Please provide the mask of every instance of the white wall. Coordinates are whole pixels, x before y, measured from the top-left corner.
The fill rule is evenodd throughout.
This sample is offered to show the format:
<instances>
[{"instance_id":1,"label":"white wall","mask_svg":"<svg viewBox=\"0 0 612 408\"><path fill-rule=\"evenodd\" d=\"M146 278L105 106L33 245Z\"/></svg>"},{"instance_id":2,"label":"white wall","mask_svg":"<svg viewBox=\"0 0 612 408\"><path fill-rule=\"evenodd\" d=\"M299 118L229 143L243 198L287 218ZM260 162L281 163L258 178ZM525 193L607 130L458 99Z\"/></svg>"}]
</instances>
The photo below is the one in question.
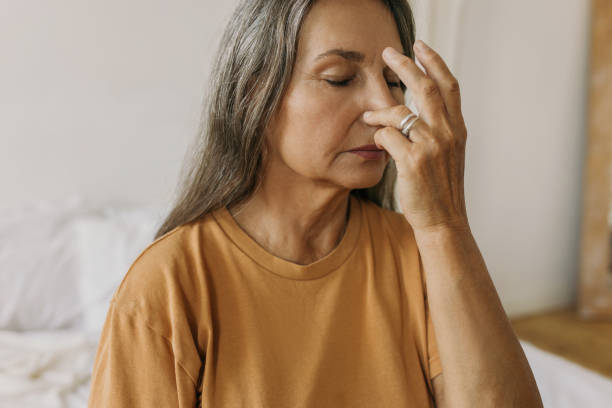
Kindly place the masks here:
<instances>
[{"instance_id":1,"label":"white wall","mask_svg":"<svg viewBox=\"0 0 612 408\"><path fill-rule=\"evenodd\" d=\"M474 233L508 314L517 315L571 304L575 301L579 262L581 187L586 135L587 76L589 48L589 2L581 0L500 1L481 0L469 2L462 43L464 47L459 68L465 101L465 114L469 131L466 158L466 189L469 196L468 209Z\"/></svg>"},{"instance_id":2,"label":"white wall","mask_svg":"<svg viewBox=\"0 0 612 408\"><path fill-rule=\"evenodd\" d=\"M3 205L13 205L25 199L58 198L77 192L97 201L132 204L167 201L172 194L187 145L196 134L203 91L212 57L211 52L218 42L225 18L229 16L232 6L229 2L178 0L174 1L114 0L95 1L71 0L32 0L2 1L0 16L0 133L2 144L0 151L0 181Z\"/></svg>"},{"instance_id":3,"label":"white wall","mask_svg":"<svg viewBox=\"0 0 612 408\"><path fill-rule=\"evenodd\" d=\"M97 202L121 204L167 203L171 197L186 150L196 133L202 97L214 51L227 18L237 1L163 1L3 0L0 15L0 164L1 206L12 206L29 199L54 199L77 193ZM459 0L437 0L432 13L437 24L430 24L417 14L418 36L427 40L450 60L462 87L464 114L469 132L466 159L466 198L472 228L508 314L516 315L573 303L577 278L581 182L585 134L586 78L588 47L588 1L467 0L456 31L450 20ZM424 0L413 0L417 11Z\"/></svg>"}]
</instances>

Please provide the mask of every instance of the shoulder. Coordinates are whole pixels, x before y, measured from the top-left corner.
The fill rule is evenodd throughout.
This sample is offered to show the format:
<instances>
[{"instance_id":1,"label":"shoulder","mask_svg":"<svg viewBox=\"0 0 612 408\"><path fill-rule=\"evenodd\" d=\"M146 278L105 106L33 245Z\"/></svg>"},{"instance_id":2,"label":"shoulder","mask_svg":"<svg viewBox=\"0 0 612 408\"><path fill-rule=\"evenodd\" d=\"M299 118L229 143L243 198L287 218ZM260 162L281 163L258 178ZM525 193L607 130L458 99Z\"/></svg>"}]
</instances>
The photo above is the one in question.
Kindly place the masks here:
<instances>
[{"instance_id":1,"label":"shoulder","mask_svg":"<svg viewBox=\"0 0 612 408\"><path fill-rule=\"evenodd\" d=\"M212 331L212 319L208 308L202 306L208 299L206 287L201 284L203 272L195 260L198 235L196 225L187 224L176 228L149 244L132 263L112 297L100 338L100 355L97 359L101 367L96 371L109 370L105 378L111 378L115 382L102 386L106 388L114 386L121 388L120 383L137 381L119 365L110 363L116 361L134 361L152 372L169 373L172 369L172 380L179 381L179 372L189 385L196 385L206 347ZM156 386L163 386L165 382L156 380Z\"/></svg>"},{"instance_id":2,"label":"shoulder","mask_svg":"<svg viewBox=\"0 0 612 408\"><path fill-rule=\"evenodd\" d=\"M370 238L373 242L373 246L381 252L381 256L376 257L381 261L387 257L393 257L394 262L402 273L401 278L404 290L410 293L423 288L421 268L420 255L412 227L402 213L381 207L372 201L363 201Z\"/></svg>"},{"instance_id":3,"label":"shoulder","mask_svg":"<svg viewBox=\"0 0 612 408\"><path fill-rule=\"evenodd\" d=\"M185 312L196 311L202 298L206 296L204 278L205 273L202 260L201 245L202 236L201 231L202 221L198 221L179 226L153 241L135 258L114 293L112 299L116 307L123 311L150 321L169 319L176 309Z\"/></svg>"},{"instance_id":4,"label":"shoulder","mask_svg":"<svg viewBox=\"0 0 612 408\"><path fill-rule=\"evenodd\" d=\"M375 203L368 200L361 200L365 215L369 225L374 233L378 232L379 233L389 234L394 237L395 240L401 240L405 239L410 241L414 239L414 236L412 228L402 213L394 211L390 209L382 207Z\"/></svg>"}]
</instances>

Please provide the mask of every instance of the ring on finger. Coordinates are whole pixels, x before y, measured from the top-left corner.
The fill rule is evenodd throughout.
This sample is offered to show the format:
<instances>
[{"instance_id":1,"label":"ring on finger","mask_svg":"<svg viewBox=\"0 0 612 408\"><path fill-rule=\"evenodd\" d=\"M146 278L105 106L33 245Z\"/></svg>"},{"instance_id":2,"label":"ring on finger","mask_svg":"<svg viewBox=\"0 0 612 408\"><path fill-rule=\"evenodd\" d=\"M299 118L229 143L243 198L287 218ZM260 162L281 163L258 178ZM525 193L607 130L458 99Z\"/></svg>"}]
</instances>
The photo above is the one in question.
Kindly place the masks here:
<instances>
[{"instance_id":1,"label":"ring on finger","mask_svg":"<svg viewBox=\"0 0 612 408\"><path fill-rule=\"evenodd\" d=\"M411 112L405 117L404 117L399 126L399 129L402 129L406 123L407 122L412 118L417 116L416 114Z\"/></svg>"},{"instance_id":2,"label":"ring on finger","mask_svg":"<svg viewBox=\"0 0 612 408\"><path fill-rule=\"evenodd\" d=\"M415 116L412 116L408 115L407 118L411 118L414 117L414 119L409 122L406 126L402 128L401 132L404 136L408 136L410 131L416 122L419 118L419 116L414 114L410 114ZM406 121L405 120L401 122L403 123L402 124Z\"/></svg>"}]
</instances>

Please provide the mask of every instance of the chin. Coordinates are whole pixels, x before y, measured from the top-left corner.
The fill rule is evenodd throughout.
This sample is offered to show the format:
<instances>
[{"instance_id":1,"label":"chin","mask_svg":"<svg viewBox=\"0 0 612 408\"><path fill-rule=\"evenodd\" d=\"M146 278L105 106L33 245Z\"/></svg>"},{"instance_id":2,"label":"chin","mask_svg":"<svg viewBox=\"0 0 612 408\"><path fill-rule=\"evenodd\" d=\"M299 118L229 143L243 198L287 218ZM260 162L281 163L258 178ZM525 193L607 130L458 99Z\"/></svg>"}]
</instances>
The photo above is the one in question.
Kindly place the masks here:
<instances>
[{"instance_id":1,"label":"chin","mask_svg":"<svg viewBox=\"0 0 612 408\"><path fill-rule=\"evenodd\" d=\"M373 187L380 182L383 176L384 172L384 167L380 169L376 169L373 167L366 171L362 170L357 170L352 173L350 177L350 180L346 180L344 184L348 186L352 189L361 189Z\"/></svg>"}]
</instances>

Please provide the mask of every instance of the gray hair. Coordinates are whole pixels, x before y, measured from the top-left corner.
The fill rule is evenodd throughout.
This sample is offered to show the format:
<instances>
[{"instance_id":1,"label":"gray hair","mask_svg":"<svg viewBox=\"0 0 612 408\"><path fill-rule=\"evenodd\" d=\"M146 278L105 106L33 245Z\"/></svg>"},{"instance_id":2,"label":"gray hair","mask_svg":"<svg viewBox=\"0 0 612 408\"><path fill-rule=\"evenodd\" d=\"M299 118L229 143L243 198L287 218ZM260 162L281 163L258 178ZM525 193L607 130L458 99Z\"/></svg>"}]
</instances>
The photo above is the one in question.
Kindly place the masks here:
<instances>
[{"instance_id":1,"label":"gray hair","mask_svg":"<svg viewBox=\"0 0 612 408\"><path fill-rule=\"evenodd\" d=\"M272 117L290 80L296 57L299 32L302 22L316 0L242 0L231 16L216 53L196 142L191 158L182 169L175 204L155 234L155 239L181 225L199 220L211 211L246 200L261 184L261 171L266 158L264 131ZM394 187L397 176L395 163L391 157L381 179L375 186L363 189L354 189L350 193L396 212ZM411 8L406 0L382 0L394 17L405 53L414 60L412 46L415 40L415 24ZM401 88L405 92L406 88L402 81Z\"/></svg>"}]
</instances>

